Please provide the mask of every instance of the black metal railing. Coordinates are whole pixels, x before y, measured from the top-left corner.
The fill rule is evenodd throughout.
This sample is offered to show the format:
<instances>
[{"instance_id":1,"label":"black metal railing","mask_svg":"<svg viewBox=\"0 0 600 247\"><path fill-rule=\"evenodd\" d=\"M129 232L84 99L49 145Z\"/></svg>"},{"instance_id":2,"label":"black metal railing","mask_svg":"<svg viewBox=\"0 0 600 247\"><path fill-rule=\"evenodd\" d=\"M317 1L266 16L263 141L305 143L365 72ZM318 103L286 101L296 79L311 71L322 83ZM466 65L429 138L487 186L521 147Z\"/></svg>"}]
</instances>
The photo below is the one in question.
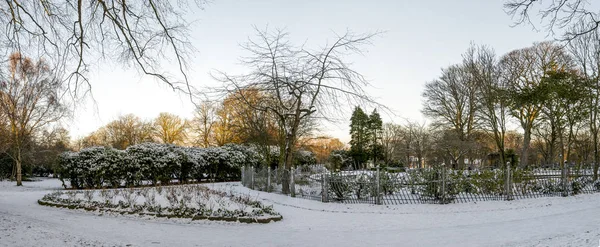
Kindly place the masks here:
<instances>
[{"instance_id":1,"label":"black metal railing","mask_svg":"<svg viewBox=\"0 0 600 247\"><path fill-rule=\"evenodd\" d=\"M551 196L566 196L584 193L600 192L600 181L594 178L591 166L566 166L560 169L528 168L491 168L464 170L451 169L441 165L436 167L417 169L411 169L399 172L382 169L363 171L353 171L331 172L321 166L304 167L290 170L246 167L242 168L242 184L249 188L263 191L288 194L292 196L327 202L384 204L461 203L479 201L510 200Z\"/></svg>"}]
</instances>

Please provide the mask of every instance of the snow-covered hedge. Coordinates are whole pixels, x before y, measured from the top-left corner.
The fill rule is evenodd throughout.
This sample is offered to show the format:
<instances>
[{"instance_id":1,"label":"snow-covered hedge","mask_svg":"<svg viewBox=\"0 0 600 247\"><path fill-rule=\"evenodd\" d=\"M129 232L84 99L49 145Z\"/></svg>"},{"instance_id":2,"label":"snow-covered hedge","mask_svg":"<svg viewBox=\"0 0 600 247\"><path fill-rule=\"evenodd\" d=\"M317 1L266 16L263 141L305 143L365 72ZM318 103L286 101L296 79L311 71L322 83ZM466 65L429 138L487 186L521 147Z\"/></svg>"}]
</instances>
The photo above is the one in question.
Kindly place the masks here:
<instances>
[{"instance_id":1,"label":"snow-covered hedge","mask_svg":"<svg viewBox=\"0 0 600 247\"><path fill-rule=\"evenodd\" d=\"M59 158L59 167L58 172L62 180L69 180L72 188L96 188L108 186L115 187L124 185L129 187L142 185L144 181L154 184L169 184L173 179L183 183L193 179L197 181L209 178L219 180L227 180L238 179L240 175L240 167L245 165L254 166L260 162L260 156L251 148L245 146L231 144L220 147L201 148L189 147L182 147L168 144L144 143L131 146L124 150L119 150L108 147L92 147L83 149L78 152L65 152Z\"/></svg>"}]
</instances>

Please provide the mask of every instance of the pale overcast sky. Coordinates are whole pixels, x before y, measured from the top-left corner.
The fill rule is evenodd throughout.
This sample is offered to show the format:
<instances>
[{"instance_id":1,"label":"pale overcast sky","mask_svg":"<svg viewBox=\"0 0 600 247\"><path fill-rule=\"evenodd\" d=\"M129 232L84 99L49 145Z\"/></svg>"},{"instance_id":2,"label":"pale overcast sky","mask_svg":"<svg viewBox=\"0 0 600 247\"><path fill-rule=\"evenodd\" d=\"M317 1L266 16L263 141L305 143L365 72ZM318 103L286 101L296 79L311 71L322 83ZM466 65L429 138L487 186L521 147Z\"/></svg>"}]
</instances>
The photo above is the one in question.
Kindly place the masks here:
<instances>
[{"instance_id":1,"label":"pale overcast sky","mask_svg":"<svg viewBox=\"0 0 600 247\"><path fill-rule=\"evenodd\" d=\"M462 54L471 43L491 45L499 56L511 50L529 46L534 42L549 39L544 32L537 33L528 26L511 27L512 21L502 8L503 0L442 0L432 1L382 0L377 1L353 0L306 0L302 1L280 0L214 0L202 10L197 10L191 18L198 20L193 27L192 41L198 52L191 63L190 81L198 87L217 83L209 75L210 71L216 69L232 73L239 71L238 59L245 54L238 44L254 34L252 26L280 28L286 28L292 39L298 43L306 42L309 46L319 46L334 37L333 32L342 33L347 29L357 32L386 31L368 49L364 56L351 57L355 69L367 77L374 87L367 90L382 103L393 109L398 116L383 116L384 121L402 122L402 118L425 121L421 113L421 94L425 83L439 76L441 68L459 62ZM73 138L88 134L121 114L133 113L143 118L154 118L161 112L171 112L187 118L192 116L193 106L186 97L181 97L165 86L152 79L141 77L132 69L128 70L119 65L108 64L91 74L92 91L97 104L97 110L91 104L77 109L74 121L67 124ZM337 125L329 125L321 131L348 142L348 121Z\"/></svg>"}]
</instances>

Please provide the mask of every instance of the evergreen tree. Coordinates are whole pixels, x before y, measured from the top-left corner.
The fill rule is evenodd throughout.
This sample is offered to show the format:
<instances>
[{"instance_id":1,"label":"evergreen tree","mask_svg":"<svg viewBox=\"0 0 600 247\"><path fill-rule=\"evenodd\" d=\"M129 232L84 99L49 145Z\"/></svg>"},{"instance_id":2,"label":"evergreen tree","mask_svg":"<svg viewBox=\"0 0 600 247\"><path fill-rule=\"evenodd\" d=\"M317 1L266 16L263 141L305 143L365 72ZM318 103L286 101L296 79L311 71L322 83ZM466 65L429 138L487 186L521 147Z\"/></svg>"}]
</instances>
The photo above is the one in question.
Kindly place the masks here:
<instances>
[{"instance_id":1,"label":"evergreen tree","mask_svg":"<svg viewBox=\"0 0 600 247\"><path fill-rule=\"evenodd\" d=\"M368 144L370 139L369 134L370 134L369 127L369 117L361 108L357 106L354 110L351 119L350 129L351 139L350 143L351 147L350 152L350 156L352 157L356 164L355 168L364 168L364 164L368 159Z\"/></svg>"},{"instance_id":2,"label":"evergreen tree","mask_svg":"<svg viewBox=\"0 0 600 247\"><path fill-rule=\"evenodd\" d=\"M369 155L375 165L379 161L383 159L383 148L381 144L380 140L382 136L383 127L382 120L379 114L375 108L369 117L368 123L369 125L368 131L369 133L368 147L369 151Z\"/></svg>"}]
</instances>

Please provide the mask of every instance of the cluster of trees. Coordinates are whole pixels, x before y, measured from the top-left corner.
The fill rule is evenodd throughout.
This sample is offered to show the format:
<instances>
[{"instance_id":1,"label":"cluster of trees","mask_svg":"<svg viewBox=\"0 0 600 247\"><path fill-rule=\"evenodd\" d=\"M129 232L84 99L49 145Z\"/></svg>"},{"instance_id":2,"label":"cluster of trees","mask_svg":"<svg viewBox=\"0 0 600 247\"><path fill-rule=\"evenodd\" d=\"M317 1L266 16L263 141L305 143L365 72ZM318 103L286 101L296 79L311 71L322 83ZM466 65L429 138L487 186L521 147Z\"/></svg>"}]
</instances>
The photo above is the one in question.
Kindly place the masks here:
<instances>
[{"instance_id":1,"label":"cluster of trees","mask_svg":"<svg viewBox=\"0 0 600 247\"><path fill-rule=\"evenodd\" d=\"M590 10L583 0L555 0L547 1L523 0L508 0L504 6L507 13L515 18L516 24L532 24L530 16L537 14L546 25L547 31L553 35L556 30L564 31L560 39L567 43L544 42L536 43L530 47L514 50L498 58L491 47L473 45L463 56L463 62L443 69L441 77L426 84L422 113L434 121L430 126L409 121L404 124L384 123L381 134L382 155L386 164L398 164L412 166L421 166L445 163L457 167L481 164L500 166L509 161L524 166L533 165L561 165L567 160L574 163L596 163L594 174L597 174L600 157L598 150L598 108L600 84L600 38L597 11ZM359 144L363 134L353 115L351 151L338 150L332 153L329 161L336 166L352 167L352 163L364 163L368 154L364 145Z\"/></svg>"},{"instance_id":2,"label":"cluster of trees","mask_svg":"<svg viewBox=\"0 0 600 247\"><path fill-rule=\"evenodd\" d=\"M525 48L514 50L498 58L491 48L484 46L472 46L463 56L462 63L450 66L442 70L442 74L439 78L427 83L424 91L423 113L432 119L437 130L443 132L443 141L435 141L435 150L444 152L438 158L459 166L478 158L477 146L485 146L493 151L501 164L507 162L507 153L514 151L520 156L519 162L521 166L534 165L562 164L566 161L577 163L599 163L600 159L598 148L598 104L600 84L600 33L595 31L575 38L565 46L552 42L541 42ZM522 136L520 145L508 148L508 126L512 123L517 123Z\"/></svg>"},{"instance_id":3,"label":"cluster of trees","mask_svg":"<svg viewBox=\"0 0 600 247\"><path fill-rule=\"evenodd\" d=\"M96 146L108 146L122 150L132 145L148 142L156 142L181 145L185 143L187 135L186 131L188 127L188 121L178 116L168 113L161 113L156 118L150 121L143 120L139 117L132 114L123 115L103 126L86 136L76 141L76 147L81 148Z\"/></svg>"},{"instance_id":4,"label":"cluster of trees","mask_svg":"<svg viewBox=\"0 0 600 247\"><path fill-rule=\"evenodd\" d=\"M221 101L204 101L196 108L193 119L186 119L170 113L161 113L153 120L144 120L133 114L129 114L121 116L88 135L76 141L77 149L96 146L107 146L122 150L132 145L148 142L152 142L187 146L210 147L221 146L232 143L239 144L247 144L256 146L265 159L264 164L279 164L281 150L272 151L279 148L283 140L281 133L281 129L277 127L277 121L274 115L253 109L240 98L239 94L244 94L245 100L258 102L267 100L256 90L242 90L228 95ZM296 144L295 155L300 150L310 151L316 155L315 159L321 162L326 161L330 151L343 148L343 144L337 139L323 136L317 137L311 136L315 128L314 122L306 122L301 125L298 132L299 140Z\"/></svg>"}]
</instances>

